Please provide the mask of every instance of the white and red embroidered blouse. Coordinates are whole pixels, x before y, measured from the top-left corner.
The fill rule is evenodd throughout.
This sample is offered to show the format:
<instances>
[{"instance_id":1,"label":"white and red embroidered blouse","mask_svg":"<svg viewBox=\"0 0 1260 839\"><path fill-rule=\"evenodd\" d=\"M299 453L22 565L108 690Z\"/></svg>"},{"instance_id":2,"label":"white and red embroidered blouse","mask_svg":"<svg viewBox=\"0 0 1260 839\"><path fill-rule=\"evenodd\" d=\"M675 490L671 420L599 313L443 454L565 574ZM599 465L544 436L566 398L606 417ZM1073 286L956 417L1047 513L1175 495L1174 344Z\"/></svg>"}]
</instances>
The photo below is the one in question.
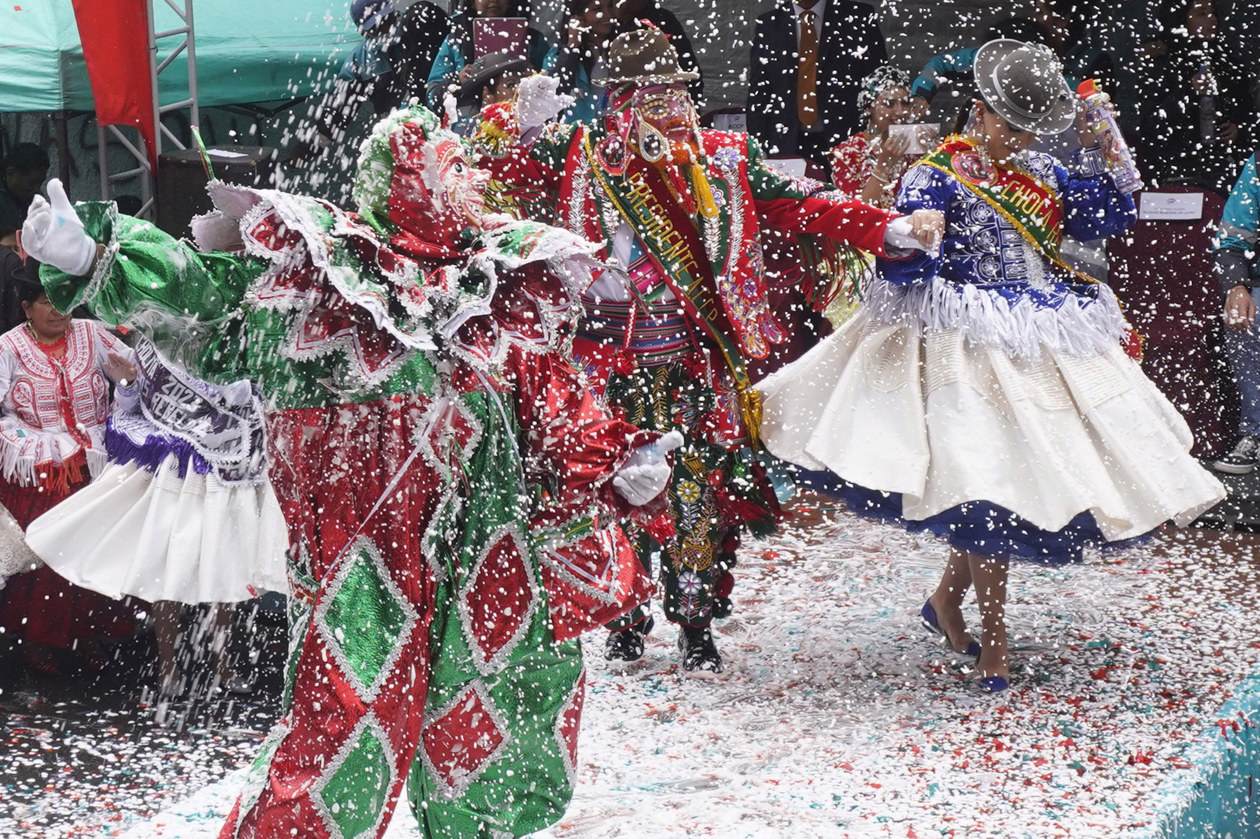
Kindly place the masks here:
<instances>
[{"instance_id":1,"label":"white and red embroidered blouse","mask_svg":"<svg viewBox=\"0 0 1260 839\"><path fill-rule=\"evenodd\" d=\"M872 145L861 131L834 147L830 152L832 181L846 198L861 199L863 188L873 171L871 158ZM904 156L897 170L897 179L887 186L875 205L890 207L896 195L901 176L920 156L916 154L909 154Z\"/></svg>"},{"instance_id":2,"label":"white and red embroidered blouse","mask_svg":"<svg viewBox=\"0 0 1260 839\"><path fill-rule=\"evenodd\" d=\"M109 384L102 366L111 351L130 358L133 352L97 321L73 320L65 336L53 346L39 343L24 323L0 336L0 467L6 480L33 487L37 482L37 465L59 466L80 451L86 452L89 469L94 474L105 463L104 431L109 412Z\"/></svg>"}]
</instances>

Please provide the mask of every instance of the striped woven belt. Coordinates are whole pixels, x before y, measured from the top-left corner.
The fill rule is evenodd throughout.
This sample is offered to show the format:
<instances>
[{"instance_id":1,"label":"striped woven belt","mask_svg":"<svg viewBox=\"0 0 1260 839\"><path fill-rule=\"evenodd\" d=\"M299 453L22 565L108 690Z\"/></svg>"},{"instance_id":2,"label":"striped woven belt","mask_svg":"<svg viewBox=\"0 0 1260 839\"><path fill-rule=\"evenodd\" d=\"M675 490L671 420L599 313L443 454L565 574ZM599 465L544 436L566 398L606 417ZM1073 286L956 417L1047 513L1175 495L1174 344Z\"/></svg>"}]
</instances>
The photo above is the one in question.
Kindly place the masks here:
<instances>
[{"instance_id":1,"label":"striped woven belt","mask_svg":"<svg viewBox=\"0 0 1260 839\"><path fill-rule=\"evenodd\" d=\"M615 303L585 299L586 315L579 329L578 336L595 342L625 346L641 366L658 366L689 355L695 348L687 322L676 301L649 304L649 312L634 311L633 331L627 342L626 332L630 322L631 307L637 305L631 302Z\"/></svg>"}]
</instances>

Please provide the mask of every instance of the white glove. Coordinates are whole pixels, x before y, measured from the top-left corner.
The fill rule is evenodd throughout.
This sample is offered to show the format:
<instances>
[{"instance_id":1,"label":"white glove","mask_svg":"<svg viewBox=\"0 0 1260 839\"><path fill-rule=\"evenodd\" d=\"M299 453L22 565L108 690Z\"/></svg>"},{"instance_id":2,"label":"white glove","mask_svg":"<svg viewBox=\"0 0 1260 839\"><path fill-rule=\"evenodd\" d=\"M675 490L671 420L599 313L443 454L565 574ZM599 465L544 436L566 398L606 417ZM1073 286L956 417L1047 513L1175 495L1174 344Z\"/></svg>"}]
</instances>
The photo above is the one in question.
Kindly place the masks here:
<instances>
[{"instance_id":1,"label":"white glove","mask_svg":"<svg viewBox=\"0 0 1260 839\"><path fill-rule=\"evenodd\" d=\"M943 215L939 211L920 209L907 216L900 216L890 221L885 230L884 240L886 245L909 250L922 250L933 256L939 256L941 241L944 229Z\"/></svg>"},{"instance_id":2,"label":"white glove","mask_svg":"<svg viewBox=\"0 0 1260 839\"><path fill-rule=\"evenodd\" d=\"M456 88L453 84L443 96L443 112L449 125L453 126L459 121L459 114L458 101L454 91Z\"/></svg>"},{"instance_id":3,"label":"white glove","mask_svg":"<svg viewBox=\"0 0 1260 839\"><path fill-rule=\"evenodd\" d=\"M97 254L97 244L85 233L83 225L70 202L60 181L54 178L47 184L51 203L38 194L33 200L23 227L22 243L26 251L38 261L55 267L62 272L75 276L83 276L90 273Z\"/></svg>"},{"instance_id":4,"label":"white glove","mask_svg":"<svg viewBox=\"0 0 1260 839\"><path fill-rule=\"evenodd\" d=\"M539 126L554 118L576 101L571 95L557 93L560 81L558 77L544 74L534 74L521 80L518 87L516 106L518 126L522 133Z\"/></svg>"},{"instance_id":5,"label":"white glove","mask_svg":"<svg viewBox=\"0 0 1260 839\"><path fill-rule=\"evenodd\" d=\"M682 445L683 437L676 429L661 437L654 443L634 449L613 479L613 487L631 506L640 506L650 501L662 492L668 484L672 470L666 458L667 453Z\"/></svg>"}]
</instances>

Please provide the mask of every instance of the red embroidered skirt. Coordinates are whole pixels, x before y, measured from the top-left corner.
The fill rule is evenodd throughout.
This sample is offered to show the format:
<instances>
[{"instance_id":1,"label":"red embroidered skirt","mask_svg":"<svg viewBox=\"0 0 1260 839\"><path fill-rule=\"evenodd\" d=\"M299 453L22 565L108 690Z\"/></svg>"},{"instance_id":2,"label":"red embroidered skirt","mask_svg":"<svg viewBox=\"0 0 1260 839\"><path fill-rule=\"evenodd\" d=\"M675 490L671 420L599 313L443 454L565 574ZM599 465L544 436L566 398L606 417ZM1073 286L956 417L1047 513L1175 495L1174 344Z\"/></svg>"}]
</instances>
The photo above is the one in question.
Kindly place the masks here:
<instances>
[{"instance_id":1,"label":"red embroidered skirt","mask_svg":"<svg viewBox=\"0 0 1260 839\"><path fill-rule=\"evenodd\" d=\"M0 637L7 639L18 638L29 644L71 649L77 641L129 637L134 631L135 608L131 600L117 601L69 583L45 565L36 570L11 577L0 594ZM49 469L38 486L22 486L0 478L0 500L24 530L37 517L89 482L85 458L81 454L58 469Z\"/></svg>"}]
</instances>

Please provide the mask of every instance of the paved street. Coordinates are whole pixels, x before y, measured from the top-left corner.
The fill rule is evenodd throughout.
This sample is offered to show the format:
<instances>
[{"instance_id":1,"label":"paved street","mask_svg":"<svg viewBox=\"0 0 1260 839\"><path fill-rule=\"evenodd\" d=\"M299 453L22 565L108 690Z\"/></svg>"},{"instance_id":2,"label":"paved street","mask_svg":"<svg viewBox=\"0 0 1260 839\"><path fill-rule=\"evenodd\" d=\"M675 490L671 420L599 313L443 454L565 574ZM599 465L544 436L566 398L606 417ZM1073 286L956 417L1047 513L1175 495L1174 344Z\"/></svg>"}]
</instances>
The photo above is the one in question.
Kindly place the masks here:
<instances>
[{"instance_id":1,"label":"paved street","mask_svg":"<svg viewBox=\"0 0 1260 839\"><path fill-rule=\"evenodd\" d=\"M255 621L261 651L253 670L257 676L254 694L244 697L210 692L205 680L214 670L203 662L192 668L194 680L184 698L161 708L154 700L155 671L151 633L114 648L111 664L98 674L67 665L64 676L50 677L27 672L10 649L0 655L0 737L4 737L0 765L0 837L7 839L51 839L110 836L132 817L152 813L181 799L253 758L261 737L278 714L284 632L271 615Z\"/></svg>"},{"instance_id":2,"label":"paved street","mask_svg":"<svg viewBox=\"0 0 1260 839\"><path fill-rule=\"evenodd\" d=\"M1251 620L1259 590L1260 538L1209 530L1169 530L1139 551L1066 569L1020 568L1013 574L1011 616L1018 667L1010 694L993 699L970 688L968 664L946 653L918 625L916 608L938 574L945 551L941 543L848 516L817 500L798 505L782 536L748 544L741 559L737 614L718 629L729 672L708 679L681 673L668 625L653 634L643 662L614 668L591 650L576 797L564 820L543 835L557 839L722 837L862 836L885 816L918 834L949 816L983 836L1059 835L1046 826L1065 825L1076 836L1139 836L1167 819L1166 782L1204 770L1218 755L1210 720L1249 691L1260 651ZM1 838L125 837L211 839L238 789L232 770L248 765L278 710L285 636L278 612L258 619L257 690L245 698L194 688L165 714L153 703L152 641L143 636L119 648L106 671L51 678L24 673L11 654L0 657ZM388 839L415 837L414 821L402 804ZM203 682L213 669L203 663L191 670ZM665 820L645 826L643 812L654 812Z\"/></svg>"}]
</instances>

